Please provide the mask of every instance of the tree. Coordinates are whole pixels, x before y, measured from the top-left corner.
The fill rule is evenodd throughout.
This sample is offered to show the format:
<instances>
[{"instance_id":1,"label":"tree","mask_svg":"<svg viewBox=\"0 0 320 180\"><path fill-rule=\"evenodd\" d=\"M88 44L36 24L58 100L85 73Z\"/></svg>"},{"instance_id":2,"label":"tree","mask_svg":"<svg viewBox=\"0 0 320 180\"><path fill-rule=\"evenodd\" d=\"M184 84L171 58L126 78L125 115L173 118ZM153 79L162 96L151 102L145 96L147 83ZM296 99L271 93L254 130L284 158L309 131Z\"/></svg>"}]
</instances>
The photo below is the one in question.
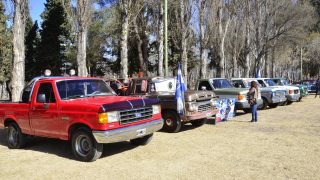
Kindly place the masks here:
<instances>
[{"instance_id":1,"label":"tree","mask_svg":"<svg viewBox=\"0 0 320 180\"><path fill-rule=\"evenodd\" d=\"M86 60L86 55L87 39L88 29L91 21L92 13L92 0L77 0L76 14L77 20L77 54L78 74L80 76L85 76L85 78L88 74L88 71L86 65L87 65Z\"/></svg>"},{"instance_id":2,"label":"tree","mask_svg":"<svg viewBox=\"0 0 320 180\"><path fill-rule=\"evenodd\" d=\"M130 9L132 2L131 0L119 0L119 5L121 13L121 38L120 42L121 48L120 73L120 77L125 79L126 82L128 78L128 41L129 27L129 23L130 13L131 13Z\"/></svg>"},{"instance_id":3,"label":"tree","mask_svg":"<svg viewBox=\"0 0 320 180\"><path fill-rule=\"evenodd\" d=\"M25 75L25 46L24 41L25 35L26 15L26 11L28 8L28 0L14 0L14 10L13 31L13 61L12 80L11 84L12 90L12 100L13 102L17 102L20 100L20 96L22 91L24 87Z\"/></svg>"},{"instance_id":4,"label":"tree","mask_svg":"<svg viewBox=\"0 0 320 180\"><path fill-rule=\"evenodd\" d=\"M2 1L0 1L0 89L0 99L6 99L11 98L11 91L9 88L9 83L11 79L12 59L12 36L9 29L7 28L6 23L7 18L5 14L5 9Z\"/></svg>"},{"instance_id":5,"label":"tree","mask_svg":"<svg viewBox=\"0 0 320 180\"><path fill-rule=\"evenodd\" d=\"M66 10L63 5L61 0L47 0L45 6L45 10L41 16L43 20L42 26L42 30L40 30L41 40L37 49L38 49L37 61L40 65L37 73L40 75L46 69L51 69L53 75L62 75L62 67L64 62L66 62L65 51L66 46L68 43L69 39L70 25L67 19L66 20L67 15Z\"/></svg>"},{"instance_id":6,"label":"tree","mask_svg":"<svg viewBox=\"0 0 320 180\"><path fill-rule=\"evenodd\" d=\"M35 23L32 23L31 17L29 17L26 29L25 46L26 46L25 53L25 75L26 81L29 81L36 76L40 74L37 74L37 68L39 67L38 63L39 64L36 60L36 53L37 47L40 41L39 37L38 36L38 24L36 20Z\"/></svg>"}]
</instances>

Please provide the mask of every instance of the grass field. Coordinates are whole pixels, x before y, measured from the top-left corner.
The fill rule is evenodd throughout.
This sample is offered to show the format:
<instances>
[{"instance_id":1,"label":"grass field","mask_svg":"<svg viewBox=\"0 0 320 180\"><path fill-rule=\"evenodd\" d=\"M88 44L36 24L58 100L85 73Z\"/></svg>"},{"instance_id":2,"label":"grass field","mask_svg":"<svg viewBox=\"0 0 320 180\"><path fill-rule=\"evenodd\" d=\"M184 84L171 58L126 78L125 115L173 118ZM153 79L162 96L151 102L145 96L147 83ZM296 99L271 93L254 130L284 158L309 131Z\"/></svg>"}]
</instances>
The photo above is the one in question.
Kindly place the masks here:
<instances>
[{"instance_id":1,"label":"grass field","mask_svg":"<svg viewBox=\"0 0 320 180\"><path fill-rule=\"evenodd\" d=\"M9 150L6 145L4 131L0 129L0 179L316 179L320 179L320 98L315 99L312 95L300 102L285 106L258 112L258 123L250 123L251 114L240 114L231 121L221 123L217 125L208 124L195 129L188 125L183 128L182 132L171 134L163 132L157 132L149 145L137 147L133 146L128 142L104 145L103 157L92 163L84 163L74 160L69 142L42 138L37 138L30 142L26 148L21 150Z\"/></svg>"}]
</instances>

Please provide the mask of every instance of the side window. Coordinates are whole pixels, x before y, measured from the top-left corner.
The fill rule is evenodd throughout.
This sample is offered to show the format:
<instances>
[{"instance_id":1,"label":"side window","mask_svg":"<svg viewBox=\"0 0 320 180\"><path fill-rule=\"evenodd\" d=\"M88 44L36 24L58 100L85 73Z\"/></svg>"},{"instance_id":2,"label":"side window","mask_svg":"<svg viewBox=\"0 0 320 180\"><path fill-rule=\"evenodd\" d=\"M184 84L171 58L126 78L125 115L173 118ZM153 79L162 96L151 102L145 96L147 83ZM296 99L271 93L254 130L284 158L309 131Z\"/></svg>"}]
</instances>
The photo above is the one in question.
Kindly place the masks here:
<instances>
[{"instance_id":1,"label":"side window","mask_svg":"<svg viewBox=\"0 0 320 180\"><path fill-rule=\"evenodd\" d=\"M22 98L22 102L24 103L28 103L30 98L32 88L34 84L34 83L35 82L31 83L28 85L23 89Z\"/></svg>"},{"instance_id":2,"label":"side window","mask_svg":"<svg viewBox=\"0 0 320 180\"><path fill-rule=\"evenodd\" d=\"M266 87L262 80L258 80L259 84L263 87Z\"/></svg>"},{"instance_id":3,"label":"side window","mask_svg":"<svg viewBox=\"0 0 320 180\"><path fill-rule=\"evenodd\" d=\"M198 90L202 90L202 86L206 87L206 90L212 90L212 89L208 81L203 81L199 83Z\"/></svg>"},{"instance_id":4,"label":"side window","mask_svg":"<svg viewBox=\"0 0 320 180\"><path fill-rule=\"evenodd\" d=\"M37 96L38 98L39 94L45 94L46 98L46 103L55 103L56 101L55 96L53 90L52 84L50 83L41 83L38 90ZM38 103L38 100L37 101Z\"/></svg>"}]
</instances>

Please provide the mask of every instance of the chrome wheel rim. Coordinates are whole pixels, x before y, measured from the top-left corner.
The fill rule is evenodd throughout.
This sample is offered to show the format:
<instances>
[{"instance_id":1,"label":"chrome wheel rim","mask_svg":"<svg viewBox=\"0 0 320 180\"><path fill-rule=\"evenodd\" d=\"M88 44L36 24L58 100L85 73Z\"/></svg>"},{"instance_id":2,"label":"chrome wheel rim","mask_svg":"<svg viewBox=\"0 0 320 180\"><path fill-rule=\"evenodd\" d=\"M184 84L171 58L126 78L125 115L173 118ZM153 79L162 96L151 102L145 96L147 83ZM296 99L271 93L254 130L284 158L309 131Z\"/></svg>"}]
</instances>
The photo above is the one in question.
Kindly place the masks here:
<instances>
[{"instance_id":1,"label":"chrome wheel rim","mask_svg":"<svg viewBox=\"0 0 320 180\"><path fill-rule=\"evenodd\" d=\"M81 135L77 137L75 144L75 149L78 154L83 157L87 156L90 152L92 148L92 145L90 140L87 136L83 135Z\"/></svg>"},{"instance_id":2,"label":"chrome wheel rim","mask_svg":"<svg viewBox=\"0 0 320 180\"><path fill-rule=\"evenodd\" d=\"M9 132L8 139L9 143L14 146L17 145L18 141L18 132L15 128L11 127L13 128L9 128Z\"/></svg>"},{"instance_id":3,"label":"chrome wheel rim","mask_svg":"<svg viewBox=\"0 0 320 180\"><path fill-rule=\"evenodd\" d=\"M166 123L168 126L172 126L173 124L173 123L172 119L168 118L166 119Z\"/></svg>"}]
</instances>

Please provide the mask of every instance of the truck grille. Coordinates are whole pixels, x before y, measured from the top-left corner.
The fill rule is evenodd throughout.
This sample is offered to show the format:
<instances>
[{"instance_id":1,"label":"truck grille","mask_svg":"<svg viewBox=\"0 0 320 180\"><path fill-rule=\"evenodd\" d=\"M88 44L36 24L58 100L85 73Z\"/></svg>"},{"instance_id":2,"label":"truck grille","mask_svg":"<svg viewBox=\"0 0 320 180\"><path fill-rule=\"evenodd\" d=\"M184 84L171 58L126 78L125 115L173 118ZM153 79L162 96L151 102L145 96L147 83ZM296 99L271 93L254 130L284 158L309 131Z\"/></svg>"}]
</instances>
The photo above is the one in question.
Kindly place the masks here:
<instances>
[{"instance_id":1,"label":"truck grille","mask_svg":"<svg viewBox=\"0 0 320 180\"><path fill-rule=\"evenodd\" d=\"M200 112L202 112L207 111L212 109L212 107L210 103L202 105L199 105L198 110Z\"/></svg>"},{"instance_id":2,"label":"truck grille","mask_svg":"<svg viewBox=\"0 0 320 180\"><path fill-rule=\"evenodd\" d=\"M143 108L139 108L127 110L120 111L120 123L122 124L126 124L142 120L146 120L152 117L153 113L153 111L152 107L145 107Z\"/></svg>"}]
</instances>

